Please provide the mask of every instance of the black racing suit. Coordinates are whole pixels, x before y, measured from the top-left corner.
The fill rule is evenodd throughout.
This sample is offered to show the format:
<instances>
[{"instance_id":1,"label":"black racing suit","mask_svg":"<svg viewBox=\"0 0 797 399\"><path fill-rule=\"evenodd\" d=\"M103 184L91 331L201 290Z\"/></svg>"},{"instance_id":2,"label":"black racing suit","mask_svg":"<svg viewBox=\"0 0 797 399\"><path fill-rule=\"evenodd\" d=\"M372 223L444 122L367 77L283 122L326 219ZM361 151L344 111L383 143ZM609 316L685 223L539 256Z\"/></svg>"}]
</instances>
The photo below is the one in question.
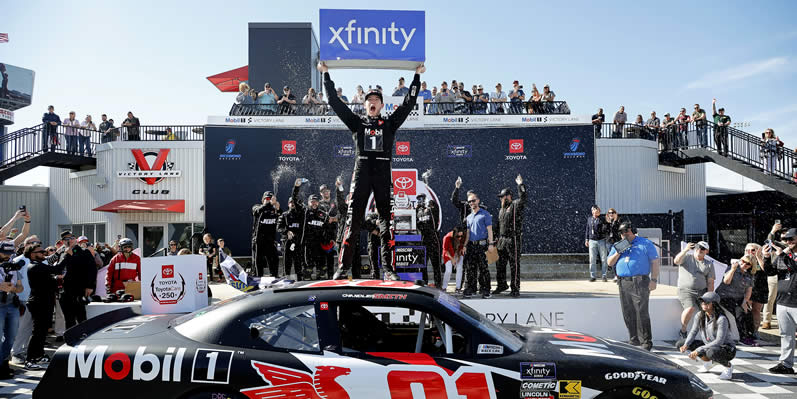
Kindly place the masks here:
<instances>
[{"instance_id":1,"label":"black racing suit","mask_svg":"<svg viewBox=\"0 0 797 399\"><path fill-rule=\"evenodd\" d=\"M380 216L380 231L382 247L382 258L391 260L384 263L385 268L393 274L395 262L392 255L394 241L393 232L394 222L392 212L393 206L391 168L392 153L396 132L409 115L415 105L420 87L420 75L416 73L402 104L386 119L380 116L360 118L337 96L334 82L330 78L329 73L324 73L324 82L329 104L337 115L352 132L352 137L355 144L355 160L351 188L351 204L347 213L346 231L344 235L340 266L344 270L350 269L355 251L352 240L358 238L369 195L373 191L377 211Z\"/></svg>"},{"instance_id":2,"label":"black racing suit","mask_svg":"<svg viewBox=\"0 0 797 399\"><path fill-rule=\"evenodd\" d=\"M323 200L319 201L319 209L323 210L327 214L328 218L340 218L341 213L336 205L335 201L331 197L330 200ZM325 267L329 278L332 277L333 270L336 266L336 251L333 249L325 253ZM330 236L327 241L334 240L337 242L337 234L339 223L330 221L328 221Z\"/></svg>"},{"instance_id":3,"label":"black racing suit","mask_svg":"<svg viewBox=\"0 0 797 399\"><path fill-rule=\"evenodd\" d=\"M372 234L373 231L379 229L379 217L377 213L369 213L365 218L362 228L369 233L367 241L368 245L368 253L372 278L376 279L380 279L379 264L379 249L380 243L379 236Z\"/></svg>"},{"instance_id":4,"label":"black racing suit","mask_svg":"<svg viewBox=\"0 0 797 399\"><path fill-rule=\"evenodd\" d=\"M302 248L302 239L303 213L295 205L294 208L286 211L279 218L278 229L282 236L284 241L284 271L285 275L291 274L291 266L299 281L302 279L304 255ZM293 238L288 239L288 232L293 233Z\"/></svg>"},{"instance_id":5,"label":"black racing suit","mask_svg":"<svg viewBox=\"0 0 797 399\"><path fill-rule=\"evenodd\" d=\"M523 221L523 212L527 198L527 192L524 184L518 185L519 197L501 207L497 221L498 226L493 225L494 231L498 231L498 240L497 249L499 254L499 258L496 264L496 270L497 290L501 291L511 287L511 293L519 293L520 285L520 258L522 243L521 237ZM506 269L507 263L509 264L511 273L510 280L510 286L507 288Z\"/></svg>"},{"instance_id":6,"label":"black racing suit","mask_svg":"<svg viewBox=\"0 0 797 399\"><path fill-rule=\"evenodd\" d=\"M317 277L320 279L326 277L325 262L326 251L322 248L322 244L328 243L329 232L328 231L328 218L326 213L319 208L312 209L299 203L298 198L299 187L295 185L292 196L294 203L302 216L303 221L301 234L303 251L305 259L304 278L310 279L313 267L317 270Z\"/></svg>"},{"instance_id":7,"label":"black racing suit","mask_svg":"<svg viewBox=\"0 0 797 399\"><path fill-rule=\"evenodd\" d=\"M279 211L270 203L264 204L257 204L252 207L253 224L252 239L252 245L254 264L253 270L256 276L262 276L266 274L266 266L270 274L274 277L278 277L279 269L279 257L275 242L276 238Z\"/></svg>"},{"instance_id":8,"label":"black racing suit","mask_svg":"<svg viewBox=\"0 0 797 399\"><path fill-rule=\"evenodd\" d=\"M354 253L352 261L352 273L353 277L358 279L361 278L362 266L362 261L360 243L360 238L358 233L358 237L353 237ZM348 206L345 196L345 192L342 187L335 189L336 194L337 210L339 215L347 214ZM343 237L345 230L345 223L337 223L336 240L338 248L342 248ZM362 226L367 229L365 225ZM366 230L370 232L372 230Z\"/></svg>"},{"instance_id":9,"label":"black racing suit","mask_svg":"<svg viewBox=\"0 0 797 399\"><path fill-rule=\"evenodd\" d=\"M423 245L426 249L426 255L427 261L431 261L432 265L435 287L441 287L442 283L441 258L441 252L442 244L438 235L439 217L439 207L435 201L431 200L425 205L417 205L416 210L417 230L421 233ZM428 279L427 268L422 269L424 282L428 283Z\"/></svg>"}]
</instances>

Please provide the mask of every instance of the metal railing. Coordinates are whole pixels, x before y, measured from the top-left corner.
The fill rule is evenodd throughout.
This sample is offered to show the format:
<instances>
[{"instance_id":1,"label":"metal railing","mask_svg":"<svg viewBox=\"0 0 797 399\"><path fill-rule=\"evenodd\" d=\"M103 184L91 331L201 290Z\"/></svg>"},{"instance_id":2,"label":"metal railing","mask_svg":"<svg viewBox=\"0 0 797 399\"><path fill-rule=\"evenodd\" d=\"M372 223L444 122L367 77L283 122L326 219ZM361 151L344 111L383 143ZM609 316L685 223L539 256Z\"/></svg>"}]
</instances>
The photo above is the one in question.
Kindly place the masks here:
<instances>
[{"instance_id":1,"label":"metal railing","mask_svg":"<svg viewBox=\"0 0 797 399\"><path fill-rule=\"evenodd\" d=\"M451 115L464 114L468 115L491 114L505 114L509 115L520 114L537 114L541 115L560 114L570 115L570 109L565 101L539 102L530 102L437 102L423 103L425 114L434 115ZM260 116L283 115L314 116L334 115L334 112L328 104L233 104L229 112L229 116ZM359 103L346 103L358 115L365 115L365 107Z\"/></svg>"},{"instance_id":2,"label":"metal railing","mask_svg":"<svg viewBox=\"0 0 797 399\"><path fill-rule=\"evenodd\" d=\"M797 154L792 150L783 146L765 146L761 136L756 136L730 126L722 127L708 121L701 124L691 122L662 127L648 127L638 124L623 124L605 123L597 125L593 125L596 138L620 139L639 138L658 142L659 152L676 152L687 149L704 148L715 151L725 156L762 170L762 172L797 183Z\"/></svg>"},{"instance_id":3,"label":"metal railing","mask_svg":"<svg viewBox=\"0 0 797 399\"><path fill-rule=\"evenodd\" d=\"M35 126L14 131L0 137L0 146L3 152L0 162L0 168L8 166L27 159L39 154L49 152L93 158L96 153L96 146L105 143L115 141L202 141L204 137L204 127L196 125L188 126L165 125L161 126L142 126L135 128L122 127L110 129L105 132L77 127L71 127L60 125L39 124Z\"/></svg>"}]
</instances>

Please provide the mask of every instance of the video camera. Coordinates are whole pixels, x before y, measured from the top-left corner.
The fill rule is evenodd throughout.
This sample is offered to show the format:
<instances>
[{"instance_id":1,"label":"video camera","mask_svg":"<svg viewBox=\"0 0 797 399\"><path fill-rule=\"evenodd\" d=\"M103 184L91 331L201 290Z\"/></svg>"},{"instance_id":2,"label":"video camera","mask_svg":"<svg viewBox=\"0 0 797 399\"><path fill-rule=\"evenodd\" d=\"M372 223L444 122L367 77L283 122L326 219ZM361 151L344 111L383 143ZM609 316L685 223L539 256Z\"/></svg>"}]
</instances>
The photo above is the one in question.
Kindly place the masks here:
<instances>
[{"instance_id":1,"label":"video camera","mask_svg":"<svg viewBox=\"0 0 797 399\"><path fill-rule=\"evenodd\" d=\"M765 242L765 245L769 245L777 247L781 249L784 249L788 246L783 242L775 240L771 240L767 239Z\"/></svg>"},{"instance_id":2,"label":"video camera","mask_svg":"<svg viewBox=\"0 0 797 399\"><path fill-rule=\"evenodd\" d=\"M3 282L11 282L13 278L12 272L19 271L26 264L24 260L21 259L15 262L13 261L7 261L0 264L0 269L2 269L4 279ZM7 292L2 292L0 295L0 303L6 303L8 294ZM19 305L18 304L19 299L15 296L14 298L15 304Z\"/></svg>"}]
</instances>

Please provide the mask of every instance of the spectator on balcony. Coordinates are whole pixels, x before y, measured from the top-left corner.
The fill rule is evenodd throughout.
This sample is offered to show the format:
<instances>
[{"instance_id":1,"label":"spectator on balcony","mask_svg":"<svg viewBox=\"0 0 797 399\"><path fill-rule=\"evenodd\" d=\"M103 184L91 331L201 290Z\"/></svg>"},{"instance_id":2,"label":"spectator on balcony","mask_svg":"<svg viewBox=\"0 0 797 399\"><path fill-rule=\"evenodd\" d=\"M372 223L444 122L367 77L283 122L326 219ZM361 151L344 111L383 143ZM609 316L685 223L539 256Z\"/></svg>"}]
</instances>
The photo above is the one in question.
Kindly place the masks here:
<instances>
[{"instance_id":1,"label":"spectator on balcony","mask_svg":"<svg viewBox=\"0 0 797 399\"><path fill-rule=\"evenodd\" d=\"M295 113L296 97L292 94L289 86L284 86L283 90L283 94L281 98L276 102L280 105L279 110L280 114L291 114Z\"/></svg>"},{"instance_id":2,"label":"spectator on balcony","mask_svg":"<svg viewBox=\"0 0 797 399\"><path fill-rule=\"evenodd\" d=\"M408 87L405 86L405 82L404 77L400 77L398 82L398 86L395 90L392 95L395 96L400 97L404 97L409 91Z\"/></svg>"},{"instance_id":3,"label":"spectator on balcony","mask_svg":"<svg viewBox=\"0 0 797 399\"><path fill-rule=\"evenodd\" d=\"M728 156L728 128L731 123L731 117L725 114L725 109L722 107L717 110L716 105L716 99L712 99L712 105L713 115L715 127L714 136L717 153L724 156Z\"/></svg>"},{"instance_id":4,"label":"spectator on balcony","mask_svg":"<svg viewBox=\"0 0 797 399\"><path fill-rule=\"evenodd\" d=\"M44 124L42 132L42 151L47 151L48 145L50 153L54 151L58 145L58 137L57 126L62 124L61 123L60 117L54 113L54 106L50 105L48 108L48 112L43 115L42 122Z\"/></svg>"},{"instance_id":5,"label":"spectator on balcony","mask_svg":"<svg viewBox=\"0 0 797 399\"><path fill-rule=\"evenodd\" d=\"M620 138L623 134L623 130L624 126L627 121L627 116L624 106L620 106L619 110L615 113L613 121L615 127L613 135L614 138ZM641 119L641 116L638 117Z\"/></svg>"},{"instance_id":6,"label":"spectator on balcony","mask_svg":"<svg viewBox=\"0 0 797 399\"><path fill-rule=\"evenodd\" d=\"M487 114L487 107L490 100L489 94L484 92L484 89L482 85L478 85L476 88L476 92L474 95L475 106L474 104L475 113L482 114Z\"/></svg>"},{"instance_id":7,"label":"spectator on balcony","mask_svg":"<svg viewBox=\"0 0 797 399\"><path fill-rule=\"evenodd\" d=\"M437 86L433 86L431 93L432 98L430 103L426 108L426 114L437 114L438 112L438 107L436 103L435 98L436 98L438 93L438 89Z\"/></svg>"},{"instance_id":8,"label":"spectator on balcony","mask_svg":"<svg viewBox=\"0 0 797 399\"><path fill-rule=\"evenodd\" d=\"M165 131L165 140L170 141L178 140L177 139L177 137L173 131L174 130L170 127L167 127Z\"/></svg>"},{"instance_id":9,"label":"spectator on balcony","mask_svg":"<svg viewBox=\"0 0 797 399\"><path fill-rule=\"evenodd\" d=\"M108 119L106 114L102 114L101 119L102 121L99 126L99 131L101 135L101 142L104 143L110 142L115 140L115 136L112 130L116 128L113 125L113 121Z\"/></svg>"},{"instance_id":10,"label":"spectator on balcony","mask_svg":"<svg viewBox=\"0 0 797 399\"><path fill-rule=\"evenodd\" d=\"M707 147L708 143L707 136L707 119L705 110L700 108L699 104L694 104L694 112L692 113L691 120L695 125L698 144L701 147Z\"/></svg>"},{"instance_id":11,"label":"spectator on balcony","mask_svg":"<svg viewBox=\"0 0 797 399\"><path fill-rule=\"evenodd\" d=\"M666 113L663 122L662 120L661 139L662 146L665 151L671 151L673 148L673 144L675 133L675 126L676 122L674 118L672 118L670 114Z\"/></svg>"},{"instance_id":12,"label":"spectator on balcony","mask_svg":"<svg viewBox=\"0 0 797 399\"><path fill-rule=\"evenodd\" d=\"M542 97L542 101L544 106L544 111L547 113L553 113L555 110L555 106L553 103L555 100L556 95L550 88L548 84L546 84L543 89Z\"/></svg>"},{"instance_id":13,"label":"spectator on balcony","mask_svg":"<svg viewBox=\"0 0 797 399\"><path fill-rule=\"evenodd\" d=\"M689 116L686 112L686 108L681 108L680 112L676 120L677 128L677 132L675 136L674 144L676 148L688 147L688 125L691 120Z\"/></svg>"},{"instance_id":14,"label":"spectator on balcony","mask_svg":"<svg viewBox=\"0 0 797 399\"><path fill-rule=\"evenodd\" d=\"M264 84L264 90L258 93L257 100L258 107L260 110L270 114L276 113L277 109L276 103L279 99L270 84L268 82Z\"/></svg>"},{"instance_id":15,"label":"spectator on balcony","mask_svg":"<svg viewBox=\"0 0 797 399\"><path fill-rule=\"evenodd\" d=\"M455 103L456 95L448 90L447 84L444 80L441 84L441 88L439 94L438 92L434 99L434 102L439 104L438 109L440 113L449 113L453 111L453 106L449 103Z\"/></svg>"},{"instance_id":16,"label":"spectator on balcony","mask_svg":"<svg viewBox=\"0 0 797 399\"><path fill-rule=\"evenodd\" d=\"M140 123L139 119L133 115L133 113L129 111L127 114L127 118L124 120L122 125L127 128L127 141L139 141L140 139L139 133Z\"/></svg>"},{"instance_id":17,"label":"spectator on balcony","mask_svg":"<svg viewBox=\"0 0 797 399\"><path fill-rule=\"evenodd\" d=\"M507 95L502 89L502 85L498 82L495 87L496 91L492 93L490 97L491 107L491 113L505 113L504 105L503 103L507 102Z\"/></svg>"},{"instance_id":18,"label":"spectator on balcony","mask_svg":"<svg viewBox=\"0 0 797 399\"><path fill-rule=\"evenodd\" d=\"M468 113L468 114L472 113L473 97L472 93L466 90L465 89L464 82L459 82L459 88L460 96L463 101L465 106L462 110L463 113Z\"/></svg>"},{"instance_id":19,"label":"spectator on balcony","mask_svg":"<svg viewBox=\"0 0 797 399\"><path fill-rule=\"evenodd\" d=\"M427 85L425 81L424 80L421 84L421 89L419 93L419 97L422 97L425 104L431 102L433 97L431 91L427 89Z\"/></svg>"},{"instance_id":20,"label":"spectator on balcony","mask_svg":"<svg viewBox=\"0 0 797 399\"><path fill-rule=\"evenodd\" d=\"M518 114L522 113L522 104L525 100L525 94L523 90L523 86L519 84L518 79L513 82L513 89L508 95L510 103L510 112L513 114Z\"/></svg>"},{"instance_id":21,"label":"spectator on balcony","mask_svg":"<svg viewBox=\"0 0 797 399\"><path fill-rule=\"evenodd\" d=\"M250 94L250 86L244 82L239 83L239 92L236 97L236 104L243 105L250 105L254 103Z\"/></svg>"},{"instance_id":22,"label":"spectator on balcony","mask_svg":"<svg viewBox=\"0 0 797 399\"><path fill-rule=\"evenodd\" d=\"M86 115L85 120L81 123L81 127L78 138L79 140L79 150L80 156L84 156L84 152L90 157L92 156L91 143L91 137L93 132L97 131L97 126L93 123L91 115Z\"/></svg>"},{"instance_id":23,"label":"spectator on balcony","mask_svg":"<svg viewBox=\"0 0 797 399\"><path fill-rule=\"evenodd\" d=\"M360 104L364 103L365 99L365 94L367 94L363 91L363 87L359 84L356 88L356 93L352 99L352 103Z\"/></svg>"},{"instance_id":24,"label":"spectator on balcony","mask_svg":"<svg viewBox=\"0 0 797 399\"><path fill-rule=\"evenodd\" d=\"M344 103L348 104L349 102L348 98L344 95L343 96L343 91L341 87L338 87L336 90L338 96ZM322 102L323 102L323 98L320 92L319 95L319 96Z\"/></svg>"},{"instance_id":25,"label":"spectator on balcony","mask_svg":"<svg viewBox=\"0 0 797 399\"><path fill-rule=\"evenodd\" d=\"M770 175L774 175L776 172L778 160L783 157L780 149L783 144L778 137L774 135L774 129L766 129L762 138L761 155L764 160L765 170L765 174Z\"/></svg>"},{"instance_id":26,"label":"spectator on balcony","mask_svg":"<svg viewBox=\"0 0 797 399\"><path fill-rule=\"evenodd\" d=\"M305 106L305 111L309 114L316 115L321 113L321 107L322 103L319 99L314 88L309 88L307 95L303 96L302 102Z\"/></svg>"},{"instance_id":27,"label":"spectator on balcony","mask_svg":"<svg viewBox=\"0 0 797 399\"><path fill-rule=\"evenodd\" d=\"M77 154L78 138L78 134L77 130L80 126L80 122L76 120L74 111L70 111L69 118L64 120L63 124L65 127L65 133L67 149L67 154L72 155Z\"/></svg>"},{"instance_id":28,"label":"spectator on balcony","mask_svg":"<svg viewBox=\"0 0 797 399\"><path fill-rule=\"evenodd\" d=\"M656 112L652 111L649 119L645 122L646 134L648 139L655 140L659 135L660 123L660 119L656 116Z\"/></svg>"},{"instance_id":29,"label":"spectator on balcony","mask_svg":"<svg viewBox=\"0 0 797 399\"><path fill-rule=\"evenodd\" d=\"M543 112L542 101L542 95L536 87L536 84L532 84L532 92L529 107L529 113L533 113L537 114Z\"/></svg>"},{"instance_id":30,"label":"spectator on balcony","mask_svg":"<svg viewBox=\"0 0 797 399\"><path fill-rule=\"evenodd\" d=\"M602 108L599 108L597 113L592 115L592 121L594 133L595 137L597 138L601 137L602 126L605 121L605 115Z\"/></svg>"}]
</instances>

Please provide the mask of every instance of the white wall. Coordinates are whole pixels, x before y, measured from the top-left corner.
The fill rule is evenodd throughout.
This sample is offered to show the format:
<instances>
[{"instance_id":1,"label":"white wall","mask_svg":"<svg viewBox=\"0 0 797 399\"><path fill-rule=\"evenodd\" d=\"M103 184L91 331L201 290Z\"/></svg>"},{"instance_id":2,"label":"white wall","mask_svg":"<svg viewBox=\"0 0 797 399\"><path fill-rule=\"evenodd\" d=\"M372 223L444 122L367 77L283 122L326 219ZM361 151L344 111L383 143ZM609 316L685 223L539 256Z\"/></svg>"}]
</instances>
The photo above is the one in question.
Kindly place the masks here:
<instances>
[{"instance_id":1,"label":"white wall","mask_svg":"<svg viewBox=\"0 0 797 399\"><path fill-rule=\"evenodd\" d=\"M684 168L673 168L663 167L658 164L658 152L656 143L648 140L636 139L597 139L596 144L596 193L597 203L602 209L615 208L621 214L666 213L672 209L674 213L684 209L684 233L689 234L707 233L706 184L704 164L689 165Z\"/></svg>"}]
</instances>

